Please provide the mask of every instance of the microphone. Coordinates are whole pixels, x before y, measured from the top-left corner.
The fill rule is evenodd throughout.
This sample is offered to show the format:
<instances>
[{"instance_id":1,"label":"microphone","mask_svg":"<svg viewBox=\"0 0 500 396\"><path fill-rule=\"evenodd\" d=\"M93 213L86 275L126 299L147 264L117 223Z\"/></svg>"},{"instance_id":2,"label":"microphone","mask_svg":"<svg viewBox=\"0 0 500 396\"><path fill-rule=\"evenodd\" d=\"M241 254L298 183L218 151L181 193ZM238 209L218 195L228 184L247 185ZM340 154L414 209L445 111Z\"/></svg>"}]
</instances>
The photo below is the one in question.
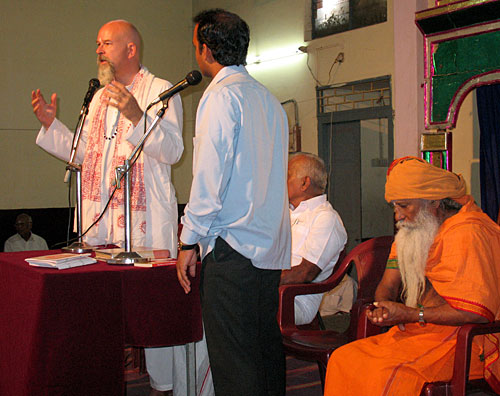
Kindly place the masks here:
<instances>
[{"instance_id":1,"label":"microphone","mask_svg":"<svg viewBox=\"0 0 500 396\"><path fill-rule=\"evenodd\" d=\"M192 85L196 85L202 80L202 76L200 72L195 69L186 75L185 79L182 80L168 89L161 93L158 98L151 102L147 109L149 109L153 106L161 101L163 102L187 87Z\"/></svg>"},{"instance_id":2,"label":"microphone","mask_svg":"<svg viewBox=\"0 0 500 396\"><path fill-rule=\"evenodd\" d=\"M100 82L98 79L94 78L89 81L89 87L84 99L82 107L81 114L88 111L88 107L96 91L97 91L100 86Z\"/></svg>"}]
</instances>

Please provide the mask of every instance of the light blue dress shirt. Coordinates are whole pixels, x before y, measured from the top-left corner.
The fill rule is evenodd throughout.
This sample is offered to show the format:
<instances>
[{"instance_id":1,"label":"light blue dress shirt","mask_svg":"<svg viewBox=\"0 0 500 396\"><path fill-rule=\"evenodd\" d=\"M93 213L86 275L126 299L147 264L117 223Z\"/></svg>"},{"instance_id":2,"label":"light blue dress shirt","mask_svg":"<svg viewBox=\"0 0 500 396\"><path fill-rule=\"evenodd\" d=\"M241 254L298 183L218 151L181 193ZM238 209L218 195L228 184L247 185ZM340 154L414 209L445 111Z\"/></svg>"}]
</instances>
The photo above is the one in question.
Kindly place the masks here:
<instances>
[{"instance_id":1,"label":"light blue dress shirt","mask_svg":"<svg viewBox=\"0 0 500 396\"><path fill-rule=\"evenodd\" d=\"M196 134L194 140L193 175L190 198L181 221L183 225L181 240L187 244L200 243L202 257L212 250L218 236L224 239L231 247L250 260L255 267L265 269L279 269L290 268L290 226L287 191L288 129L286 114L278 100L261 84L251 77L243 66L229 66L220 70L208 86L199 103L196 120Z\"/></svg>"}]
</instances>

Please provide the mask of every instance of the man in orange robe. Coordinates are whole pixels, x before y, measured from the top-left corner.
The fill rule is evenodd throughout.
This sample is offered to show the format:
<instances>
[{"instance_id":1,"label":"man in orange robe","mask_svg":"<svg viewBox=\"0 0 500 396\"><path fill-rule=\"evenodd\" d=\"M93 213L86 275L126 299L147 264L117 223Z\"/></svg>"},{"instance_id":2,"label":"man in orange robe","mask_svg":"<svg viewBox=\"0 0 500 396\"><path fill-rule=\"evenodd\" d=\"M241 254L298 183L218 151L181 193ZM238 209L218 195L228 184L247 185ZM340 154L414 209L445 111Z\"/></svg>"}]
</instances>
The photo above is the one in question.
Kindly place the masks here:
<instances>
[{"instance_id":1,"label":"man in orange robe","mask_svg":"<svg viewBox=\"0 0 500 396\"><path fill-rule=\"evenodd\" d=\"M433 166L416 157L406 157L393 162L388 172L385 199L394 206L396 224L399 229L392 247L386 270L375 294L375 309L368 314L370 321L381 326L394 326L386 333L353 342L336 350L329 359L324 395L387 395L408 396L419 395L425 382L451 380L458 327L466 323L480 323L500 320L500 227L476 206L471 196L465 195L465 183L461 176ZM470 374L472 378L485 377L496 392L500 392L499 334L474 337Z\"/></svg>"}]
</instances>

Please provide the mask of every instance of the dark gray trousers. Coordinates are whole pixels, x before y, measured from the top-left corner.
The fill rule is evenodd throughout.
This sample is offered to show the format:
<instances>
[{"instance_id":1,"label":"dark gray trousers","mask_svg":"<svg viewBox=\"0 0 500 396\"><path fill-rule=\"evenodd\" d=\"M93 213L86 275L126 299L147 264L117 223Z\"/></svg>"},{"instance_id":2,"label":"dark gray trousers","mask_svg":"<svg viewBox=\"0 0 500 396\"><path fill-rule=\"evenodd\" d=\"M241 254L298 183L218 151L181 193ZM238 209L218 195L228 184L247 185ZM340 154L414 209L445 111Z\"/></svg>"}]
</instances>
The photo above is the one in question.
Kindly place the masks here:
<instances>
[{"instance_id":1,"label":"dark gray trousers","mask_svg":"<svg viewBox=\"0 0 500 396\"><path fill-rule=\"evenodd\" d=\"M265 270L254 267L250 261L230 247L223 239L217 238L215 248L203 260L201 279L201 294L202 312L215 391L216 396L285 396L285 363L280 332L276 317L278 306L278 289L281 270Z\"/></svg>"}]
</instances>

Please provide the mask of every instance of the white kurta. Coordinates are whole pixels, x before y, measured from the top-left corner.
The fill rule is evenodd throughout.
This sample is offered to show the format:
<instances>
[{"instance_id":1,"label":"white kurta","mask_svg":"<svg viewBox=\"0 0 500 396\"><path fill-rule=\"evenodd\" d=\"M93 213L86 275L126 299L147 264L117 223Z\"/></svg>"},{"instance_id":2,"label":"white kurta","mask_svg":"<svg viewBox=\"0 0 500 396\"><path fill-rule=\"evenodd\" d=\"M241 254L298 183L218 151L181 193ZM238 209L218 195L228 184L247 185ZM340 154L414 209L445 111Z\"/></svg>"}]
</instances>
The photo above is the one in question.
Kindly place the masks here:
<instances>
[{"instance_id":1,"label":"white kurta","mask_svg":"<svg viewBox=\"0 0 500 396\"><path fill-rule=\"evenodd\" d=\"M134 221L134 212L131 217L132 227L132 245L169 249L174 257L176 256L178 211L174 188L171 182L171 166L179 160L183 152L182 129L182 106L179 94L170 99L168 111L146 140L142 154L144 165L144 186L146 198L145 224ZM87 228L104 208L109 195L111 179L109 173L114 171L111 167L116 137L110 140L105 140L102 156L101 169L95 169L101 174L100 202L82 200L82 231L85 232ZM125 232L122 224L117 224L112 220L123 214L123 204L114 208L110 206L101 220L84 238L90 245L97 245L113 243L123 245ZM39 146L62 160L68 161L71 149L73 133L56 118L48 130L42 127L36 141ZM142 110L162 92L172 86L169 82L155 77L144 68L144 86L133 94ZM103 91L99 90L95 95L89 107L89 115L84 124L75 162L87 166L84 160L90 126ZM144 133L144 117L135 128L131 127L125 131L125 138L131 145L128 151L131 152ZM111 137L116 127L118 111L109 105L106 115L105 130L99 132ZM160 107L160 104L151 109L147 118L149 126Z\"/></svg>"}]
</instances>

